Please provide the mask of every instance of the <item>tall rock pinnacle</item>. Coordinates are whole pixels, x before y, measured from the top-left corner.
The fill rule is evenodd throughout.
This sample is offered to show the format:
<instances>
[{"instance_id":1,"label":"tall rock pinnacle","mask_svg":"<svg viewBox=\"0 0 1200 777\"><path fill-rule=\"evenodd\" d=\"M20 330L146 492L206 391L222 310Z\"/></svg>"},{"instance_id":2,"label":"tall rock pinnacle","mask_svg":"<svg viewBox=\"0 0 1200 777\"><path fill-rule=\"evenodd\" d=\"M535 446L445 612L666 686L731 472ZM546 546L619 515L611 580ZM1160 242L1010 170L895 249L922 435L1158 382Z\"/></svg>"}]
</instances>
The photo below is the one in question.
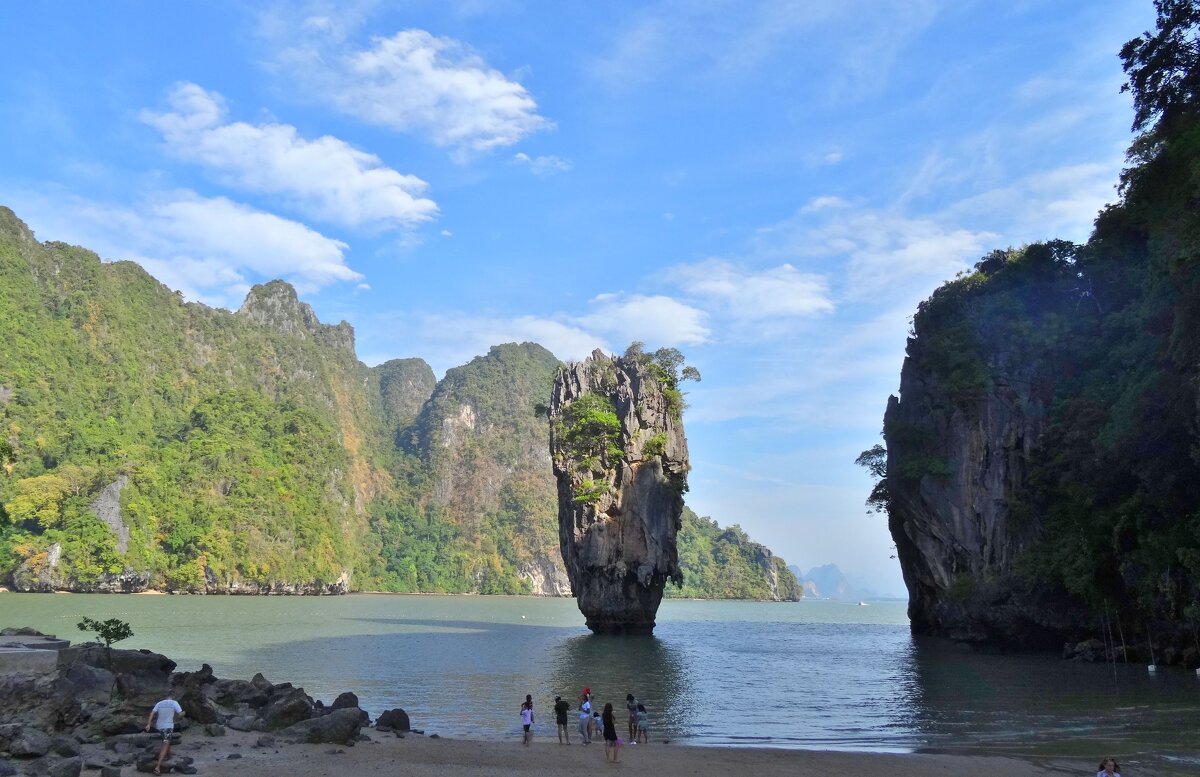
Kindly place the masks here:
<instances>
[{"instance_id":1,"label":"tall rock pinnacle","mask_svg":"<svg viewBox=\"0 0 1200 777\"><path fill-rule=\"evenodd\" d=\"M550 407L550 444L558 490L560 547L573 592L592 632L612 634L651 634L666 580L682 581L675 538L680 528L689 465L687 446L681 419L682 401L675 379L645 357L610 357L597 350L587 360L560 369L555 378Z\"/></svg>"}]
</instances>

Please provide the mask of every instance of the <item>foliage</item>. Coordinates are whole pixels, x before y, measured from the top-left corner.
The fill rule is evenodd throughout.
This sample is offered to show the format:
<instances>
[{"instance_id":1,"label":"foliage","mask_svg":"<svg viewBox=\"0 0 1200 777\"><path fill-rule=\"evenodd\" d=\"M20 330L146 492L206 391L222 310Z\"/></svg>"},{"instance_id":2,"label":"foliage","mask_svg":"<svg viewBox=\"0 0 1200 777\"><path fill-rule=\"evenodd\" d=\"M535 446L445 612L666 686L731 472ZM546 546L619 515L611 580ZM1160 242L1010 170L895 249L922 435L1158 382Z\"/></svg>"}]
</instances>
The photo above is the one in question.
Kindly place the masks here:
<instances>
[{"instance_id":1,"label":"foliage","mask_svg":"<svg viewBox=\"0 0 1200 777\"><path fill-rule=\"evenodd\" d=\"M81 631L94 631L108 650L115 643L133 637L133 632L129 623L116 618L112 618L100 621L85 616L77 624L77 628Z\"/></svg>"},{"instance_id":2,"label":"foliage","mask_svg":"<svg viewBox=\"0 0 1200 777\"><path fill-rule=\"evenodd\" d=\"M771 599L772 593L769 578L777 579L776 595L783 600L798 600L802 595L801 586L781 558L770 555L763 546L753 542L738 525L722 529L715 520L699 517L690 508L684 507L682 526L677 538L680 565L683 572L683 584L678 587L668 586L665 593L667 597L718 599Z\"/></svg>"},{"instance_id":3,"label":"foliage","mask_svg":"<svg viewBox=\"0 0 1200 777\"><path fill-rule=\"evenodd\" d=\"M596 394L585 394L565 406L563 410L563 427L561 437L573 458L580 459L589 456L606 456L610 461L623 457L623 451L620 444L621 424L609 399Z\"/></svg>"},{"instance_id":4,"label":"foliage","mask_svg":"<svg viewBox=\"0 0 1200 777\"><path fill-rule=\"evenodd\" d=\"M1134 131L1141 131L1157 120L1161 129L1172 130L1179 119L1194 108L1200 95L1200 38L1196 35L1200 24L1200 4L1193 0L1154 0L1157 15L1156 32L1148 32L1126 43L1120 53L1128 80L1121 89L1132 93L1135 113L1133 127Z\"/></svg>"},{"instance_id":5,"label":"foliage","mask_svg":"<svg viewBox=\"0 0 1200 777\"><path fill-rule=\"evenodd\" d=\"M874 480L873 488L866 501L869 512L886 512L889 504L889 496L887 488L887 450L882 444L877 444L862 452L855 460L855 464L865 468Z\"/></svg>"},{"instance_id":6,"label":"foliage","mask_svg":"<svg viewBox=\"0 0 1200 777\"><path fill-rule=\"evenodd\" d=\"M1200 593L1200 451L1196 444L1200 351L1200 116L1196 100L1200 77L1200 4L1178 0L1157 0L1158 30L1130 41L1121 52L1135 105L1134 129L1144 131L1132 144L1119 202L1101 213L1085 246L1054 241L988 254L971 273L946 284L918 308L909 349L911 368L934 377L949 401L946 411L977 415L980 394L1001 385L1025 404L1022 411L1044 419L1041 436L1020 469L1029 474L1011 498L1012 528L1026 538L1014 567L1020 573L1083 604L1095 618L1107 611L1136 631L1149 622L1178 624L1195 616ZM892 493L928 473L940 450L935 427L886 428Z\"/></svg>"},{"instance_id":7,"label":"foliage","mask_svg":"<svg viewBox=\"0 0 1200 777\"><path fill-rule=\"evenodd\" d=\"M660 432L653 435L645 441L642 452L645 457L649 458L657 456L664 456L668 439L665 433Z\"/></svg>"}]
</instances>

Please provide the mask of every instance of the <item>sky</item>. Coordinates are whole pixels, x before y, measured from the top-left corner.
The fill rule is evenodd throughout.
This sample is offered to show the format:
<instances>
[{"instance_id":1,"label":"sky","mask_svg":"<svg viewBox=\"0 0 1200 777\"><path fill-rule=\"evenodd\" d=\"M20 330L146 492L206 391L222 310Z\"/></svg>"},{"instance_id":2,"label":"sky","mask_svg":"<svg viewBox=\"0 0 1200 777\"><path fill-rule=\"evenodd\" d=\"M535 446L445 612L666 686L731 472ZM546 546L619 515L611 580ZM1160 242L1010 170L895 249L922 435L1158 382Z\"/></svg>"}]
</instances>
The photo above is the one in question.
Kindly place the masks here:
<instances>
[{"instance_id":1,"label":"sky","mask_svg":"<svg viewBox=\"0 0 1200 777\"><path fill-rule=\"evenodd\" d=\"M699 514L736 524L802 570L835 562L858 587L896 596L905 592L884 517L865 511L871 481L853 459L880 440L883 410L897 388L911 316L920 300L991 250L1054 238L1084 241L1099 208L1113 201L1133 118L1117 50L1154 23L1151 0L945 0L652 0L645 2L482 0L256 3L116 1L7 4L0 8L0 198L43 239L83 244L107 260L133 260L188 299L236 310L251 285L279 277L291 281L324 322L350 321L364 363L422 356L439 376L502 342L538 341L563 360L583 359L594 347L619 353L632 341L679 348L703 377L688 387L685 421L693 467L687 501Z\"/></svg>"}]
</instances>

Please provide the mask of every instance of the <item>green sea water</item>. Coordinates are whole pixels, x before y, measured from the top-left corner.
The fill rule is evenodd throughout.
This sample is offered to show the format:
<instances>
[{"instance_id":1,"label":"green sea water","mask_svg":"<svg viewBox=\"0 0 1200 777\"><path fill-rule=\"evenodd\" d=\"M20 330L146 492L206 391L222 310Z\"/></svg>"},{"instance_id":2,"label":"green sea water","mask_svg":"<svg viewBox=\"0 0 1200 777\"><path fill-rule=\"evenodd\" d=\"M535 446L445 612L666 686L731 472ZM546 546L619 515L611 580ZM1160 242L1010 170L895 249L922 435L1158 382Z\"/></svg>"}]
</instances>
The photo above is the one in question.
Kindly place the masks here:
<instances>
[{"instance_id":1,"label":"green sea water","mask_svg":"<svg viewBox=\"0 0 1200 777\"><path fill-rule=\"evenodd\" d=\"M1128 771L1140 765L1142 773L1194 773L1200 770L1200 680L1193 672L1165 669L1151 676L1142 665L1075 665L1050 656L985 655L941 641L912 638L902 602L845 603L822 601L791 603L664 601L653 638L596 637L588 633L573 600L518 597L361 595L321 598L8 594L0 594L0 625L27 625L74 640L89 638L74 627L81 616L122 618L132 624L136 636L120 646L146 648L169 655L186 671L208 662L219 676L248 678L258 671L274 682L293 682L327 703L344 690L354 691L373 716L396 705L409 711L415 727L449 736L514 737L520 728L519 705L527 692L535 697L536 733L553 738L552 702L557 694L575 703L582 687L590 687L597 700L622 710L626 692L632 692L648 705L652 736L695 744L884 751L933 750L1006 753L1039 759L1073 758L1097 761L1103 754L1117 754Z\"/></svg>"}]
</instances>

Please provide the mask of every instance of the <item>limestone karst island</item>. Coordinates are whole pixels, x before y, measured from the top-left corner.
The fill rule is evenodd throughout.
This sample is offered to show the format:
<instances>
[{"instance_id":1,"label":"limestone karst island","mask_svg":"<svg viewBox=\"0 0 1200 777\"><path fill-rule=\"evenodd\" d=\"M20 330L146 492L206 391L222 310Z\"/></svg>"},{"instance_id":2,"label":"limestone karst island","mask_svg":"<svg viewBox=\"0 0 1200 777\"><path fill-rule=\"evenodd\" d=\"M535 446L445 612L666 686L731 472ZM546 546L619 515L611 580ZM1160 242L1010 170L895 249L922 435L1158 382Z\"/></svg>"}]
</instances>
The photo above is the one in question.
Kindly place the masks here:
<instances>
[{"instance_id":1,"label":"limestone karst island","mask_svg":"<svg viewBox=\"0 0 1200 777\"><path fill-rule=\"evenodd\" d=\"M113 2L6 6L0 60L0 192L0 777L527 775L632 770L669 777L739 774L829 777L1005 774L1190 777L1200 772L1200 16L1200 0L863 3L491 2L160 4Z\"/></svg>"}]
</instances>

